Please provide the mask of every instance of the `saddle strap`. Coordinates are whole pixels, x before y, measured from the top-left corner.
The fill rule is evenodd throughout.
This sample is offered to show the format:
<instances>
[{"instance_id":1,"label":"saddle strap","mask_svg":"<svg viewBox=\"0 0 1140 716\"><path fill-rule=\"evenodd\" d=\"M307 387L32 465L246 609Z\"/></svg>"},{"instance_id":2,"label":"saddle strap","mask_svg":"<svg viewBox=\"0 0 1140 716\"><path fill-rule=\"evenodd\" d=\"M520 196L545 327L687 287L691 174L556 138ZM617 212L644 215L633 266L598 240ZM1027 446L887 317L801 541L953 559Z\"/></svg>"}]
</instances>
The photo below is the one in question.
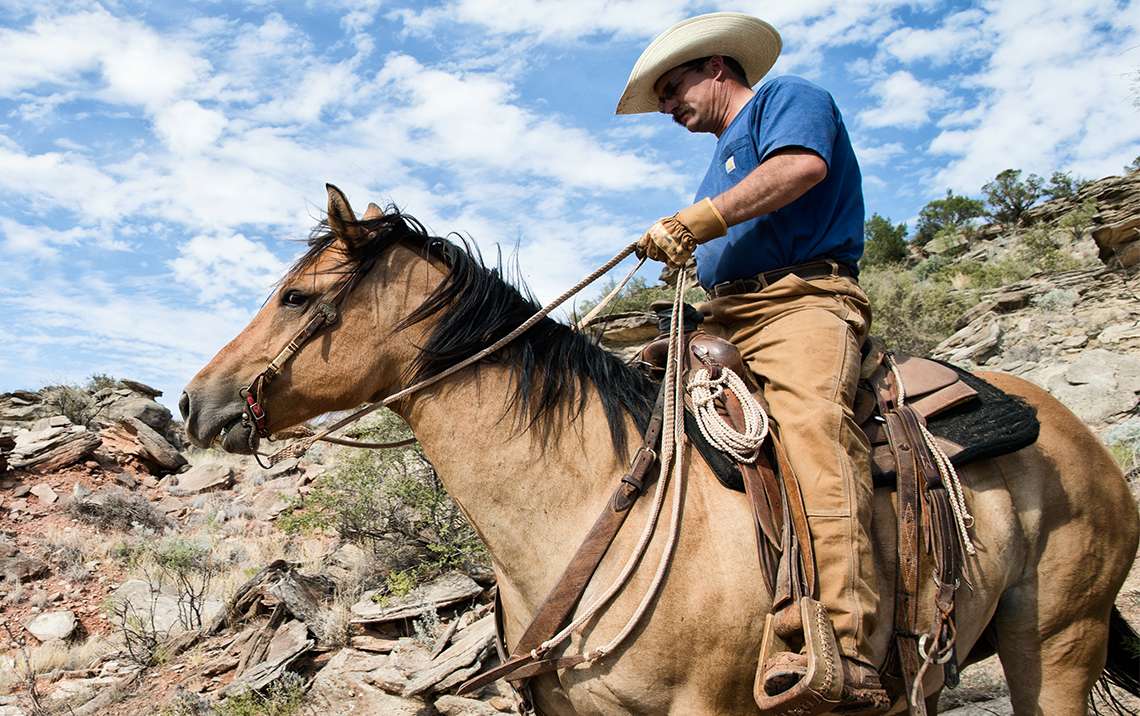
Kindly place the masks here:
<instances>
[{"instance_id":1,"label":"saddle strap","mask_svg":"<svg viewBox=\"0 0 1140 716\"><path fill-rule=\"evenodd\" d=\"M585 657L575 656L559 659L542 659L535 650L558 631L573 611L591 578L628 515L631 507L656 475L649 469L658 462L655 447L659 442L663 428L664 388L662 384L641 446L635 455L629 471L622 477L604 508L553 588L544 599L509 658L499 666L475 677L462 684L457 692L462 696L500 678L509 677L514 681L582 663Z\"/></svg>"}]
</instances>

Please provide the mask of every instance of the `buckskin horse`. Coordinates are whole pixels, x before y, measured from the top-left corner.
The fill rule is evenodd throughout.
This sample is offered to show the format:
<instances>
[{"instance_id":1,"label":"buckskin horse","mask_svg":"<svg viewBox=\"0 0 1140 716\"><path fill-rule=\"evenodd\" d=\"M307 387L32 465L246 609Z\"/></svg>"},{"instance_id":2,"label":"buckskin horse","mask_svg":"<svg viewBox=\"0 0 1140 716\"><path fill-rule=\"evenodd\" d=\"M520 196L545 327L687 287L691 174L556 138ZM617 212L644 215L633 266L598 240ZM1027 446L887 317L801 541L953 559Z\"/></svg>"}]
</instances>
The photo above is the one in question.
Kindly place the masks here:
<instances>
[{"instance_id":1,"label":"buckskin horse","mask_svg":"<svg viewBox=\"0 0 1140 716\"><path fill-rule=\"evenodd\" d=\"M372 205L359 221L341 192L330 185L328 215L314 231L308 247L252 321L191 380L179 404L193 443L249 454L259 445L254 426L244 421L245 389L289 338L310 320L321 299L337 302L338 320L303 343L259 399L268 407L266 430L280 431L321 414L380 400L416 380L439 373L517 327L538 308L530 295L507 282L466 246L431 236L411 217ZM958 652L965 665L997 652L1002 662L1016 714L1085 714L1091 690L1105 671L1135 670L1136 656L1114 601L1137 551L1138 515L1123 474L1106 449L1078 418L1038 386L1001 373L983 373L985 380L1035 406L1041 424L1038 442L1014 453L968 465L961 472L977 547L958 598ZM490 551L501 597L507 644L514 643L573 553L631 458L629 435L647 418L657 389L650 381L569 326L546 318L495 354L394 405ZM539 676L533 683L537 709L543 714L756 714L752 688L764 619L772 600L761 579L745 496L723 488L699 459L692 459L684 490L682 529L666 579L647 616L620 649L594 664ZM621 629L645 592L667 538L659 528L635 573L608 608L576 634L566 652L589 650ZM882 564L880 625L891 623L895 543L892 492L878 489L873 523ZM634 547L650 506L647 498L637 502L582 598L586 603L610 585ZM934 668L923 682L932 711L942 684L942 669Z\"/></svg>"}]
</instances>

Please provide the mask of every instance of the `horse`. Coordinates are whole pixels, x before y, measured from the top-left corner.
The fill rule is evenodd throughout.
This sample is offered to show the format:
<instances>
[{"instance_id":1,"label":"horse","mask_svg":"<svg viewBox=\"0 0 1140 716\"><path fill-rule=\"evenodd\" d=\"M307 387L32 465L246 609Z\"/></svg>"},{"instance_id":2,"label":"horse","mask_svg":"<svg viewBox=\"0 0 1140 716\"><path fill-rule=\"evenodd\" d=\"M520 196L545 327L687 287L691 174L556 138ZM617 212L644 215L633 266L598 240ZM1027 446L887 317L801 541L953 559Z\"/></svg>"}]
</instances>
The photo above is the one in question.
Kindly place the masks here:
<instances>
[{"instance_id":1,"label":"horse","mask_svg":"<svg viewBox=\"0 0 1140 716\"><path fill-rule=\"evenodd\" d=\"M538 306L526 289L504 280L502 266L488 267L468 242L433 237L413 217L372 204L359 220L341 191L328 184L329 210L310 236L308 246L246 328L218 352L187 385L179 403L190 441L248 455L260 444L254 425L242 418L247 408L244 389L330 295L338 300L338 320L303 343L262 395L267 431L282 431L319 415L381 400L413 382L438 374L519 326ZM657 386L577 330L547 317L501 350L390 407L408 423L440 477L487 547L499 589L506 643L516 642L624 472L653 404ZM964 665L998 652L1016 714L1085 715L1092 690L1105 669L1135 670L1135 655L1125 656L1128 629L1113 604L1136 553L1140 519L1121 470L1091 431L1048 393L1023 379L980 371L985 380L1035 407L1042 427L1035 445L960 469L977 549L957 601L957 648ZM745 496L725 489L700 459L688 459L688 478L665 489L684 489L679 536L665 580L647 615L618 649L596 662L541 675L532 681L536 710L543 714L757 714L752 689L764 620L772 603L757 560ZM564 649L581 654L607 641L624 626L649 586L666 541L659 528L635 572L604 611L585 624ZM872 526L881 570L879 624L890 625L894 590L895 521L891 490L878 489ZM636 503L581 599L585 605L610 586L637 542L659 481ZM932 714L943 682L942 668L929 669L923 683Z\"/></svg>"}]
</instances>

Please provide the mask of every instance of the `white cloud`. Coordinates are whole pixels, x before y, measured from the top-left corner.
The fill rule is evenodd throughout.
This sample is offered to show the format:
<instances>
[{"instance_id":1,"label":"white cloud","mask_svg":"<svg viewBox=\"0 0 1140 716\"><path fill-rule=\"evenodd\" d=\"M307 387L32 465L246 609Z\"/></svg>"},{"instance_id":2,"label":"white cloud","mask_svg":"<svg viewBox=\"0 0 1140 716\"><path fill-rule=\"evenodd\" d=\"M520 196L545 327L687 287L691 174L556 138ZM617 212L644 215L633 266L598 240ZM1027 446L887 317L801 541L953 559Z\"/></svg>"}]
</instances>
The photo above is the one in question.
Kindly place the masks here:
<instances>
[{"instance_id":1,"label":"white cloud","mask_svg":"<svg viewBox=\"0 0 1140 716\"><path fill-rule=\"evenodd\" d=\"M865 126L878 128L895 126L904 127L916 127L926 123L932 110L945 99L946 93L939 88L923 82L907 71L897 71L873 87L871 92L879 98L879 105L859 113L858 118Z\"/></svg>"},{"instance_id":2,"label":"white cloud","mask_svg":"<svg viewBox=\"0 0 1140 716\"><path fill-rule=\"evenodd\" d=\"M639 37L654 35L685 16L688 3L683 0L581 0L574 2L559 0L457 0L440 6L419 11L399 10L394 13L413 32L427 32L441 24L455 21L480 25L493 33L504 34L533 34L545 39L568 40L604 33Z\"/></svg>"},{"instance_id":3,"label":"white cloud","mask_svg":"<svg viewBox=\"0 0 1140 716\"><path fill-rule=\"evenodd\" d=\"M263 245L240 234L227 235L197 235L179 248L179 256L168 263L176 280L197 291L200 302L213 302L222 297L252 293L263 296L285 271L285 264Z\"/></svg>"},{"instance_id":4,"label":"white cloud","mask_svg":"<svg viewBox=\"0 0 1140 716\"><path fill-rule=\"evenodd\" d=\"M964 59L976 56L988 50L987 36L981 25L986 14L979 10L972 9L948 16L939 26L932 29L905 27L897 29L885 38L883 46L886 52L906 64L925 59L936 65L942 65L952 62L961 63Z\"/></svg>"},{"instance_id":5,"label":"white cloud","mask_svg":"<svg viewBox=\"0 0 1140 716\"><path fill-rule=\"evenodd\" d=\"M157 113L154 121L156 134L175 154L184 155L200 153L215 143L220 136L227 123L225 115L219 111L206 109L193 100L182 100L165 107Z\"/></svg>"},{"instance_id":6,"label":"white cloud","mask_svg":"<svg viewBox=\"0 0 1140 716\"><path fill-rule=\"evenodd\" d=\"M900 142L889 142L884 144L872 145L860 145L855 148L857 158L861 166L874 166L884 164L893 158L902 154L906 151Z\"/></svg>"},{"instance_id":7,"label":"white cloud","mask_svg":"<svg viewBox=\"0 0 1140 716\"><path fill-rule=\"evenodd\" d=\"M486 170L551 178L565 187L586 190L630 190L649 185L679 188L679 176L634 154L607 147L585 131L524 109L514 102L513 87L488 74L454 74L427 68L408 55L390 55L376 79L405 103L385 111L382 119L404 128L406 135L401 145L410 161L424 164L473 163Z\"/></svg>"},{"instance_id":8,"label":"white cloud","mask_svg":"<svg viewBox=\"0 0 1140 716\"><path fill-rule=\"evenodd\" d=\"M160 35L140 23L115 17L100 6L93 10L69 15L38 17L28 29L0 28L0 96L10 96L19 90L46 86L72 86L85 83L84 73L97 72L103 83L97 95L109 101L156 107L170 101L208 70L208 64L177 39Z\"/></svg>"},{"instance_id":9,"label":"white cloud","mask_svg":"<svg viewBox=\"0 0 1140 716\"><path fill-rule=\"evenodd\" d=\"M1081 176L1098 177L1116 172L1140 151L1140 115L1133 101L1130 78L1140 60L1137 52L1119 49L1140 46L1140 5L1134 3L1122 10L1115 2L1092 0L1078 4L1041 5L1030 1L988 4L984 31L994 38L994 51L982 69L970 79L976 98L973 111L951 123L931 142L930 152L948 157L948 163L931 177L933 188L949 187L971 193L998 172L1011 167L1046 175L1055 170L1069 170Z\"/></svg>"}]
</instances>

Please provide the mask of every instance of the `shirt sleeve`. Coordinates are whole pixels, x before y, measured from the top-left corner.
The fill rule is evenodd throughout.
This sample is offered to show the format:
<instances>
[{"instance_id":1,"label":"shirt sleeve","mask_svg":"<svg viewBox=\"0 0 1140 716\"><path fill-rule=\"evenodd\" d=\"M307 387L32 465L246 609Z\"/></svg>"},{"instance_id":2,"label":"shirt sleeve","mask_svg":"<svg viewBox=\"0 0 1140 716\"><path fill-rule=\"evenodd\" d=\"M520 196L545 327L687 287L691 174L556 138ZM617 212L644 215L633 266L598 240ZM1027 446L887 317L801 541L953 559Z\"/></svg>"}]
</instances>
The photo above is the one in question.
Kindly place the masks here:
<instances>
[{"instance_id":1,"label":"shirt sleeve","mask_svg":"<svg viewBox=\"0 0 1140 716\"><path fill-rule=\"evenodd\" d=\"M757 133L757 149L762 163L774 152L787 147L799 147L807 149L819 155L830 169L833 148L839 128L839 114L831 95L821 88L808 82L795 80L789 81L782 79L775 80L755 120L754 129Z\"/></svg>"}]
</instances>

